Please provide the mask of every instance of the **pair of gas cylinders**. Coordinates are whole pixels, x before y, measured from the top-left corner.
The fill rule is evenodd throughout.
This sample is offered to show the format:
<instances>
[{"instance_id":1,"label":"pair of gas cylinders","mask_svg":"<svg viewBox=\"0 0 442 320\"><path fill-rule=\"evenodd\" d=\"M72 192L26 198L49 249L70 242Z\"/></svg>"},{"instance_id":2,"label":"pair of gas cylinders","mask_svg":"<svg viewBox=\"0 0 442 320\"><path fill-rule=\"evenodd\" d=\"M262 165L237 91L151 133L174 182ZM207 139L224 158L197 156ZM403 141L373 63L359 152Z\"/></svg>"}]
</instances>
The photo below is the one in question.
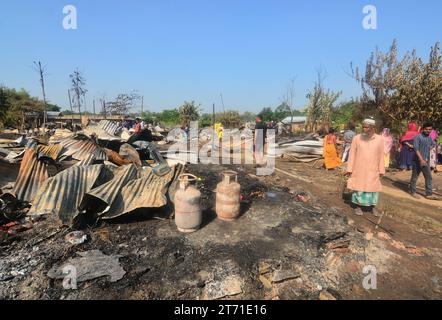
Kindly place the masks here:
<instances>
[{"instance_id":1,"label":"pair of gas cylinders","mask_svg":"<svg viewBox=\"0 0 442 320\"><path fill-rule=\"evenodd\" d=\"M201 192L191 184L197 180L196 176L189 174L182 174L179 178L179 182L180 186L175 195L175 222L179 231L187 233L193 232L199 229L202 221L201 202ZM227 221L232 221L239 217L240 211L240 185L237 179L237 173L234 171L223 171L223 180L217 185L216 194L216 213L219 219Z\"/></svg>"}]
</instances>

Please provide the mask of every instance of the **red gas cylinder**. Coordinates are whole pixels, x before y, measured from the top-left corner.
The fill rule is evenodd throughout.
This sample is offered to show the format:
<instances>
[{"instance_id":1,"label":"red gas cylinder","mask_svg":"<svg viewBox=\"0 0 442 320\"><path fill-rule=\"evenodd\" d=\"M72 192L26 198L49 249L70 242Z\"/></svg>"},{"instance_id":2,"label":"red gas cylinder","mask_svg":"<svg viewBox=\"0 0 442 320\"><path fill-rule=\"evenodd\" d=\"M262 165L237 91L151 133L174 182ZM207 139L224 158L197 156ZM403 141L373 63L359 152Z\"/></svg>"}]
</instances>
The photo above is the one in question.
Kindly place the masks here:
<instances>
[{"instance_id":1,"label":"red gas cylinder","mask_svg":"<svg viewBox=\"0 0 442 320\"><path fill-rule=\"evenodd\" d=\"M179 231L181 232L188 233L193 232L198 230L202 222L201 201L201 192L190 184L198 179L196 176L189 174L182 174L179 178L180 187L175 194L175 222Z\"/></svg>"},{"instance_id":2,"label":"red gas cylinder","mask_svg":"<svg viewBox=\"0 0 442 320\"><path fill-rule=\"evenodd\" d=\"M238 218L240 211L240 191L241 187L237 180L237 172L228 170L222 173L224 177L222 182L218 184L216 192L216 212L219 219L227 221L232 221Z\"/></svg>"}]
</instances>

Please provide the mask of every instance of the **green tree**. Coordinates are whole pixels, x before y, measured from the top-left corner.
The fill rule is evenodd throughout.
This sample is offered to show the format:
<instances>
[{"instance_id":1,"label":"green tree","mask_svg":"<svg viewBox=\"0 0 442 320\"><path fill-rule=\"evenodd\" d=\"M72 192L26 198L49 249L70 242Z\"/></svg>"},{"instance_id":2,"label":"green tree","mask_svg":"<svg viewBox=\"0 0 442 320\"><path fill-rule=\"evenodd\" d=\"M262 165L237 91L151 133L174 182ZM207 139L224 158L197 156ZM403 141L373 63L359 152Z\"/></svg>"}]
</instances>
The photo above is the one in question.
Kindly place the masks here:
<instances>
[{"instance_id":1,"label":"green tree","mask_svg":"<svg viewBox=\"0 0 442 320\"><path fill-rule=\"evenodd\" d=\"M207 113L203 113L200 118L199 121L199 127L201 128L210 127L212 126L213 118L212 114Z\"/></svg>"},{"instance_id":2,"label":"green tree","mask_svg":"<svg viewBox=\"0 0 442 320\"><path fill-rule=\"evenodd\" d=\"M288 106L286 102L284 102L276 108L274 112L274 117L273 117L275 121L280 121L292 115L292 111L290 107Z\"/></svg>"},{"instance_id":3,"label":"green tree","mask_svg":"<svg viewBox=\"0 0 442 320\"><path fill-rule=\"evenodd\" d=\"M364 76L360 76L358 67L354 74L356 79L361 85L363 92L361 101L364 112L377 117L382 125L394 127L408 121L416 121L421 123L427 119L437 123L442 122L442 56L439 42L431 48L428 63L417 56L415 48L411 53L407 52L400 60L398 53L397 43L395 39L388 52L384 53L378 50L372 53L366 64Z\"/></svg>"},{"instance_id":4,"label":"green tree","mask_svg":"<svg viewBox=\"0 0 442 320\"><path fill-rule=\"evenodd\" d=\"M6 88L5 88L2 86L0 86L0 130L3 129L7 111L8 106L7 105L7 99Z\"/></svg>"},{"instance_id":5,"label":"green tree","mask_svg":"<svg viewBox=\"0 0 442 320\"><path fill-rule=\"evenodd\" d=\"M218 114L216 118L217 122L223 123L223 127L228 128L238 128L241 126L242 120L240 115L239 112L232 110L228 110L226 111Z\"/></svg>"},{"instance_id":6,"label":"green tree","mask_svg":"<svg viewBox=\"0 0 442 320\"><path fill-rule=\"evenodd\" d=\"M259 114L262 118L263 121L266 122L273 121L274 119L274 115L273 111L271 107L264 107Z\"/></svg>"},{"instance_id":7,"label":"green tree","mask_svg":"<svg viewBox=\"0 0 442 320\"><path fill-rule=\"evenodd\" d=\"M345 127L350 122L355 122L360 120L358 116L359 102L351 100L353 101L343 102L338 107L333 108L332 117L332 125L335 127Z\"/></svg>"},{"instance_id":8,"label":"green tree","mask_svg":"<svg viewBox=\"0 0 442 320\"><path fill-rule=\"evenodd\" d=\"M307 127L312 131L316 131L319 124L330 126L332 121L332 115L334 108L334 104L337 100L341 94L341 92L334 92L330 90L325 89L323 83L325 78L321 72L322 71L318 71L318 78L313 89L306 95L309 100L308 105L306 109L307 117Z\"/></svg>"},{"instance_id":9,"label":"green tree","mask_svg":"<svg viewBox=\"0 0 442 320\"><path fill-rule=\"evenodd\" d=\"M148 111L146 111L141 114L141 119L147 123L153 123L159 121L159 114L154 112Z\"/></svg>"},{"instance_id":10,"label":"green tree","mask_svg":"<svg viewBox=\"0 0 442 320\"><path fill-rule=\"evenodd\" d=\"M166 125L175 125L179 123L180 115L178 109L166 109L164 110L158 114L158 121L159 121Z\"/></svg>"},{"instance_id":11,"label":"green tree","mask_svg":"<svg viewBox=\"0 0 442 320\"><path fill-rule=\"evenodd\" d=\"M0 87L0 101L1 105L0 118L0 122L2 122L4 126L17 127L24 124L25 113L32 112L42 113L44 108L44 103L36 98L30 96L28 92L23 89L19 91L14 89L10 89L5 87Z\"/></svg>"},{"instance_id":12,"label":"green tree","mask_svg":"<svg viewBox=\"0 0 442 320\"><path fill-rule=\"evenodd\" d=\"M181 125L186 126L190 126L190 122L192 121L196 121L199 119L200 105L196 106L194 101L189 102L185 101L183 105L179 108L178 113L179 111L179 117Z\"/></svg>"},{"instance_id":13,"label":"green tree","mask_svg":"<svg viewBox=\"0 0 442 320\"><path fill-rule=\"evenodd\" d=\"M58 105L47 103L47 111L60 111L61 109Z\"/></svg>"},{"instance_id":14,"label":"green tree","mask_svg":"<svg viewBox=\"0 0 442 320\"><path fill-rule=\"evenodd\" d=\"M247 111L241 114L241 118L243 122L254 122L256 117L256 114L252 112Z\"/></svg>"}]
</instances>

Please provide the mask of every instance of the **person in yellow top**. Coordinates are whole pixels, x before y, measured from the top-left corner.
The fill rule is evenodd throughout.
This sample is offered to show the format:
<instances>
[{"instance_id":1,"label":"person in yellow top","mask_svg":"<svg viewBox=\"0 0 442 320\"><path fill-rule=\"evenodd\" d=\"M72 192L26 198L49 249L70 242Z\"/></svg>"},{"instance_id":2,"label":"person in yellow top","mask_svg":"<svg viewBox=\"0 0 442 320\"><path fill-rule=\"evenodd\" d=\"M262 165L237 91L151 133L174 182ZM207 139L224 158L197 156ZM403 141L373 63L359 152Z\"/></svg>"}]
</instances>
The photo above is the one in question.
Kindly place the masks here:
<instances>
[{"instance_id":1,"label":"person in yellow top","mask_svg":"<svg viewBox=\"0 0 442 320\"><path fill-rule=\"evenodd\" d=\"M218 140L221 140L223 136L223 130L222 123L216 123L214 127L216 133L218 137Z\"/></svg>"}]
</instances>

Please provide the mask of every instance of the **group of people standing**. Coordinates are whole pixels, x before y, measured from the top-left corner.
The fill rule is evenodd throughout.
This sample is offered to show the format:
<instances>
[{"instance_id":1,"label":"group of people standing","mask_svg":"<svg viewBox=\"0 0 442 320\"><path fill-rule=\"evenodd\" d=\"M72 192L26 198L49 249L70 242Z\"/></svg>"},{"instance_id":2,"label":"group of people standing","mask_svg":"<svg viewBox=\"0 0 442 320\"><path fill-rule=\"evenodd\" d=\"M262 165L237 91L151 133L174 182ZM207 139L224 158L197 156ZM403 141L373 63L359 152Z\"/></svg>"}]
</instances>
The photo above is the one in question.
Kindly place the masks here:
<instances>
[{"instance_id":1,"label":"group of people standing","mask_svg":"<svg viewBox=\"0 0 442 320\"><path fill-rule=\"evenodd\" d=\"M409 123L407 132L402 136L399 142L401 147L400 154L400 169L405 171L406 170L411 170L413 166L413 160L415 157L416 153L414 145L414 138L419 135L420 131L415 123ZM434 141L436 145L430 150L430 154L429 167L433 170L435 170L437 166L439 158L439 152L437 144L442 143L441 139L442 137L439 137L438 132L433 128L428 136Z\"/></svg>"},{"instance_id":2,"label":"group of people standing","mask_svg":"<svg viewBox=\"0 0 442 320\"><path fill-rule=\"evenodd\" d=\"M326 169L333 169L347 162L346 173L348 180L347 188L352 190L352 203L355 207L355 212L358 216L363 214L362 208L371 208L374 215L380 215L376 208L379 198L379 193L382 189L381 178L389 167L391 162L391 157L396 150L393 136L388 128L384 128L381 135L375 133L376 123L374 119L365 119L363 123L361 134L356 134L355 128L352 124L344 134L344 153L340 159L336 148L337 138L332 128L324 139L324 160ZM433 195L432 184L432 170L436 170L439 156L438 151L438 134L431 123L424 123L420 129L413 123L409 123L407 132L399 139L401 147L399 159L401 170L412 170L410 185L410 195L415 198L420 198L416 191L416 186L419 175L423 173L425 180L425 198L432 200L439 200Z\"/></svg>"}]
</instances>

